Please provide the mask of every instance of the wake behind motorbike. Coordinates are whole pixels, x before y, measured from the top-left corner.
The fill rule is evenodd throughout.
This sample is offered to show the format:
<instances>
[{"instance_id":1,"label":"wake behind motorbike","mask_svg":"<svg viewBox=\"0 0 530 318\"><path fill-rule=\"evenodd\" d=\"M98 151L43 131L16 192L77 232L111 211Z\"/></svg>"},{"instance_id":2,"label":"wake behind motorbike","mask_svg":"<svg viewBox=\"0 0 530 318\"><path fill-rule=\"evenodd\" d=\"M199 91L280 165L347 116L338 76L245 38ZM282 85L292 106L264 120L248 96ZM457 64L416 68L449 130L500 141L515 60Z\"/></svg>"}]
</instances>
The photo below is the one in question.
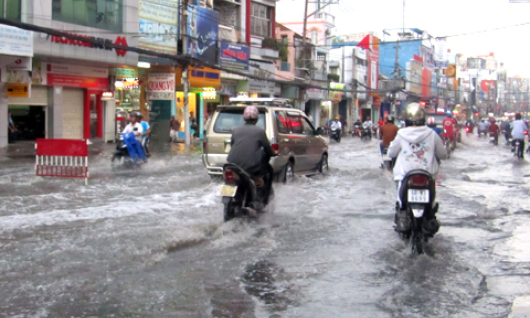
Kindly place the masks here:
<instances>
[{"instance_id":1,"label":"wake behind motorbike","mask_svg":"<svg viewBox=\"0 0 530 318\"><path fill-rule=\"evenodd\" d=\"M265 170L263 178L264 183L262 187L257 187L253 178L237 165L228 163L223 166L223 177L225 184L221 187L222 202L224 206L224 221L226 222L236 217L246 216L255 217L264 212L264 208L268 205L270 198L273 193L272 185L273 177L273 169L269 164L265 165Z\"/></svg>"},{"instance_id":2,"label":"wake behind motorbike","mask_svg":"<svg viewBox=\"0 0 530 318\"><path fill-rule=\"evenodd\" d=\"M338 143L340 143L341 139L341 130L334 128L333 127L330 131L330 140L334 140Z\"/></svg>"},{"instance_id":3,"label":"wake behind motorbike","mask_svg":"<svg viewBox=\"0 0 530 318\"><path fill-rule=\"evenodd\" d=\"M422 254L424 251L424 244L438 232L440 225L436 218L436 214L439 206L435 201L436 194L435 189L435 181L428 171L419 169L410 171L402 180L401 188L399 189L401 204L396 203L395 230L405 239L410 240L412 252L416 254Z\"/></svg>"}]
</instances>

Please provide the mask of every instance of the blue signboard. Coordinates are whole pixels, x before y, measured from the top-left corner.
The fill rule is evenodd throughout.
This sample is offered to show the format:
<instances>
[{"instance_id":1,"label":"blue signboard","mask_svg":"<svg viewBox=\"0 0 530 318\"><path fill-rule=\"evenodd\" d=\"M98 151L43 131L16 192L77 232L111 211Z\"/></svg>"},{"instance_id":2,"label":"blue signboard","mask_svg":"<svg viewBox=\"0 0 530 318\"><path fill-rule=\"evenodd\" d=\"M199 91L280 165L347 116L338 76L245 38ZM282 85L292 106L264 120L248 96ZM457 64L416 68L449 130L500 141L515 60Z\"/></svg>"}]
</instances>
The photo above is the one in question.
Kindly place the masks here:
<instances>
[{"instance_id":1,"label":"blue signboard","mask_svg":"<svg viewBox=\"0 0 530 318\"><path fill-rule=\"evenodd\" d=\"M210 63L217 64L217 50L219 21L219 12L200 7L199 6L189 5L188 8L188 20L187 33L189 37L188 46L188 53L193 57Z\"/></svg>"},{"instance_id":2,"label":"blue signboard","mask_svg":"<svg viewBox=\"0 0 530 318\"><path fill-rule=\"evenodd\" d=\"M239 71L248 71L249 63L249 48L244 45L234 44L229 42L221 41L220 62L220 66L224 68Z\"/></svg>"}]
</instances>

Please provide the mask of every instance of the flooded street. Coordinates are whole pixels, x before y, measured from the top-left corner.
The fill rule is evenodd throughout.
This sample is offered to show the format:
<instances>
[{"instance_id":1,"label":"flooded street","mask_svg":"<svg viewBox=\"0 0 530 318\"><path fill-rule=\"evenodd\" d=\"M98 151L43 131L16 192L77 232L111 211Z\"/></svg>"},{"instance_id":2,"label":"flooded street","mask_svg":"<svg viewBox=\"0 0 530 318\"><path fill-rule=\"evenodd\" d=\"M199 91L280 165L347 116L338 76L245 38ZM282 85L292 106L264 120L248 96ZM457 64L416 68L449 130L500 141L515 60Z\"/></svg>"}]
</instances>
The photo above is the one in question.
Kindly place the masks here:
<instances>
[{"instance_id":1,"label":"flooded street","mask_svg":"<svg viewBox=\"0 0 530 318\"><path fill-rule=\"evenodd\" d=\"M330 143L330 176L298 177L293 184L274 184L275 198L269 207L269 212L256 221L238 219L223 224L220 182L207 177L198 152L154 158L137 174L127 172L113 173L110 168L110 153L103 153L91 159L89 185L85 187L82 180L37 178L31 161L2 160L0 172L0 317L360 317L509 317L514 299L530 294L530 252L528 248L530 217L528 202L530 173L528 159L518 162L504 145L494 146L475 136L464 137L463 142L451 158L443 163L438 179L437 199L440 204L438 218L442 225L438 234L427 244L428 254L412 258L410 250L393 230L395 187L390 173L379 168L381 160L378 141L363 143L359 139L345 138L341 144Z\"/></svg>"}]
</instances>

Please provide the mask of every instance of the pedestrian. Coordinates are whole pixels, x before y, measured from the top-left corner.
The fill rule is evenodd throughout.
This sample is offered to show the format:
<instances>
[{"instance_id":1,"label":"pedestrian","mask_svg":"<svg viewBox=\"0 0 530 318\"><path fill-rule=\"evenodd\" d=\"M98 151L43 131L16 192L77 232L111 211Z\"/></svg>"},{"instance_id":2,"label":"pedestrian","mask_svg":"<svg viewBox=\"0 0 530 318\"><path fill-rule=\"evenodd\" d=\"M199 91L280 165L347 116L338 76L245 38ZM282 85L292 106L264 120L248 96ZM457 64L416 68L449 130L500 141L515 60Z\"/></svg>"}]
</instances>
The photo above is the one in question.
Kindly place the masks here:
<instances>
[{"instance_id":1,"label":"pedestrian","mask_svg":"<svg viewBox=\"0 0 530 318\"><path fill-rule=\"evenodd\" d=\"M174 115L171 116L170 127L170 142L175 142L177 141L178 133L180 129L180 122L176 119Z\"/></svg>"},{"instance_id":2,"label":"pedestrian","mask_svg":"<svg viewBox=\"0 0 530 318\"><path fill-rule=\"evenodd\" d=\"M17 139L17 134L18 129L16 127L12 118L12 116L11 112L8 112L8 142L11 143L15 143L15 142Z\"/></svg>"}]
</instances>

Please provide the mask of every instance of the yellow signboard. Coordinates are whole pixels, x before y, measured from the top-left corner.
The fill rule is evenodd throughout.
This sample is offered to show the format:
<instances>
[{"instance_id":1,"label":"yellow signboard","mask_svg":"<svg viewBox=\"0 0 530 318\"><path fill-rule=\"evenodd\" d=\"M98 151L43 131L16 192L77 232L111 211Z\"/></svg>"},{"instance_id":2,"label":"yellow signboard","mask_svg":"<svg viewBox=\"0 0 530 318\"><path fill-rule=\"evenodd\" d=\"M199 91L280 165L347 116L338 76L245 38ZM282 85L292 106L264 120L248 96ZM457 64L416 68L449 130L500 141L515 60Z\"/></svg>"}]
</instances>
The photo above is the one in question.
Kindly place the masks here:
<instances>
[{"instance_id":1,"label":"yellow signboard","mask_svg":"<svg viewBox=\"0 0 530 318\"><path fill-rule=\"evenodd\" d=\"M30 84L26 83L6 83L7 94L7 97L30 98Z\"/></svg>"}]
</instances>

